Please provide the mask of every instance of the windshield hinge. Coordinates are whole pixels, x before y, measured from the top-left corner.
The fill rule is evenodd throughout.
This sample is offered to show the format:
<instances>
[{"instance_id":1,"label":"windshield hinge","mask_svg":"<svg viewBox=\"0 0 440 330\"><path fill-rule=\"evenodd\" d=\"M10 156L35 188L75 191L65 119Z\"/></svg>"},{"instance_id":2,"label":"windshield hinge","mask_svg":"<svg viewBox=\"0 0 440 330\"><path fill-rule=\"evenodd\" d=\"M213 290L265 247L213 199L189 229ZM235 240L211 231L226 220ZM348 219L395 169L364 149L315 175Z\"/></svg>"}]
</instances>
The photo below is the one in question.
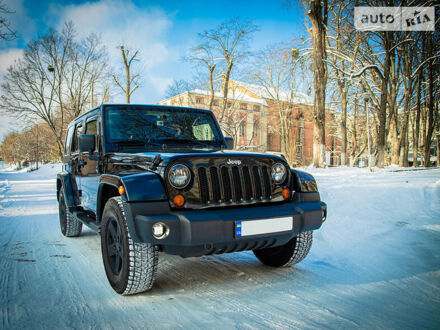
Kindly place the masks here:
<instances>
[{"instance_id":1,"label":"windshield hinge","mask_svg":"<svg viewBox=\"0 0 440 330\"><path fill-rule=\"evenodd\" d=\"M161 158L160 154L157 154L153 160L152 165L150 168L151 170L155 171L160 163L161 163L163 159Z\"/></svg>"}]
</instances>

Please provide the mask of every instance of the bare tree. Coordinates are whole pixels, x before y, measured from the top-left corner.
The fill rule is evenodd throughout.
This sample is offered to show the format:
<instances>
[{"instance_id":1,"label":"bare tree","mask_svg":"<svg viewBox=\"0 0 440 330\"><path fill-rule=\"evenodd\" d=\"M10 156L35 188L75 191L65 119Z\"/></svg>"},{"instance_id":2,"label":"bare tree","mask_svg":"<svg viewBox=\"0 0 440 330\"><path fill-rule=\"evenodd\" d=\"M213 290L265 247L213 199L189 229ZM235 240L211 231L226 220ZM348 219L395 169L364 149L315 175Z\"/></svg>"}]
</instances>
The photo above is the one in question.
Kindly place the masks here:
<instances>
[{"instance_id":1,"label":"bare tree","mask_svg":"<svg viewBox=\"0 0 440 330\"><path fill-rule=\"evenodd\" d=\"M109 87L108 82L108 60L105 48L102 44L98 35L92 34L83 40L72 44L68 66L64 72L64 79L66 82L66 91L67 101L70 106L70 113L75 117L85 110L103 102L107 95Z\"/></svg>"},{"instance_id":2,"label":"bare tree","mask_svg":"<svg viewBox=\"0 0 440 330\"><path fill-rule=\"evenodd\" d=\"M172 83L168 86L165 92L165 98L171 98L182 93L186 92L190 92L193 88L193 84L185 80L178 80L174 79Z\"/></svg>"},{"instance_id":3,"label":"bare tree","mask_svg":"<svg viewBox=\"0 0 440 330\"><path fill-rule=\"evenodd\" d=\"M90 56L85 54L104 52L105 50L98 47L96 40L91 44L86 41L79 43L74 39L74 30L71 23L67 23L61 34L53 30L47 35L39 38L35 41L29 43L24 52L24 56L9 67L4 77L2 88L3 92L0 101L0 109L8 112L16 117L28 122L40 120L47 124L54 136L58 149L59 156L62 156L64 145L64 136L66 124L74 117L86 110L88 104L85 100L90 93L91 82L81 74L81 64L85 57L90 64L86 66L92 72L99 61L95 62L90 59L101 56ZM95 80L99 78L99 69L95 76Z\"/></svg>"},{"instance_id":4,"label":"bare tree","mask_svg":"<svg viewBox=\"0 0 440 330\"><path fill-rule=\"evenodd\" d=\"M293 103L296 91L295 74L300 57L297 50L280 45L273 45L258 53L250 76L253 81L264 88L264 94L270 99L274 100L275 107L277 110L279 123L278 132L280 136L281 146L281 151L288 158L289 163L295 161L294 147L297 142L293 140L293 133L292 131L294 107Z\"/></svg>"},{"instance_id":5,"label":"bare tree","mask_svg":"<svg viewBox=\"0 0 440 330\"><path fill-rule=\"evenodd\" d=\"M312 26L309 31L311 35L313 44L314 80L314 113L313 148L313 163L315 167L324 167L326 147L325 138L325 107L327 76L327 65L326 61L327 57L326 47L328 12L328 4L327 0L322 1L318 0L310 0L310 8L308 13Z\"/></svg>"},{"instance_id":6,"label":"bare tree","mask_svg":"<svg viewBox=\"0 0 440 330\"><path fill-rule=\"evenodd\" d=\"M190 50L190 55L186 57L186 60L194 63L198 66L202 66L208 69L208 81L210 93L209 110L212 110L213 105L215 96L214 83L214 72L216 68L216 65L213 53L212 47L204 41L206 43L202 43L196 47Z\"/></svg>"},{"instance_id":7,"label":"bare tree","mask_svg":"<svg viewBox=\"0 0 440 330\"><path fill-rule=\"evenodd\" d=\"M6 15L9 15L14 13L14 11L11 11L3 2L3 0L0 0L0 40L3 40L10 41L16 38L17 36L17 32L12 29L10 25L10 21L6 18Z\"/></svg>"},{"instance_id":8,"label":"bare tree","mask_svg":"<svg viewBox=\"0 0 440 330\"><path fill-rule=\"evenodd\" d=\"M435 76L440 75L440 64L437 56L436 59L434 53L438 52L438 38L435 34L430 32L427 39L427 55L428 59L427 68L427 79L428 87L426 107L427 109L427 114L425 117L425 123L426 130L423 131L425 144L423 152L424 166L429 168L430 164L430 153L434 130L437 125L438 127L438 118L435 118L438 111L438 93L435 93L434 89L438 86L438 81ZM437 112L435 108L435 107L437 107Z\"/></svg>"},{"instance_id":9,"label":"bare tree","mask_svg":"<svg viewBox=\"0 0 440 330\"><path fill-rule=\"evenodd\" d=\"M329 56L329 63L332 69L330 79L335 80L337 87L341 109L340 131L341 139L341 165L347 165L347 114L349 102L349 92L353 82L345 73L349 71L350 75L356 71L357 61L357 57L360 45L359 31L356 31L352 23L352 16L354 4L346 1L333 1L329 9L332 15L328 25L327 37L328 43L327 48L327 52Z\"/></svg>"},{"instance_id":10,"label":"bare tree","mask_svg":"<svg viewBox=\"0 0 440 330\"><path fill-rule=\"evenodd\" d=\"M126 103L130 105L130 98L133 93L138 87L140 75L139 72L134 72L132 66L135 61L138 61L139 50L132 51L124 48L124 45L121 45L120 48L124 67L125 71L125 88L118 78L114 74L113 77L115 83L119 86L126 96Z\"/></svg>"},{"instance_id":11,"label":"bare tree","mask_svg":"<svg viewBox=\"0 0 440 330\"><path fill-rule=\"evenodd\" d=\"M234 65L236 65L246 57L249 53L247 43L251 38L253 33L257 31L258 27L252 23L250 19L242 20L235 18L221 24L217 29L208 30L199 35L205 48L210 51L213 57L218 57L222 58L223 66L221 71L222 81L223 102L219 117L220 123L226 122L226 126L231 119L230 118L228 103L229 82Z\"/></svg>"}]
</instances>

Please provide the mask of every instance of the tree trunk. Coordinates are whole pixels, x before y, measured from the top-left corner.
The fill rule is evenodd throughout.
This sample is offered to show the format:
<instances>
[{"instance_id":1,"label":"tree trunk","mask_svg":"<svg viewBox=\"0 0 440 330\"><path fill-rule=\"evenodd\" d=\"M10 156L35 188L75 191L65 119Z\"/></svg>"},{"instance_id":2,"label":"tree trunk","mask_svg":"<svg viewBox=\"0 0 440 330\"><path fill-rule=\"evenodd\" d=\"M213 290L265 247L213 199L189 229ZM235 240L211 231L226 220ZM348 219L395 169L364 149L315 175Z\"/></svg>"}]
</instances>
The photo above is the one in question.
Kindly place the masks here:
<instances>
[{"instance_id":1,"label":"tree trunk","mask_svg":"<svg viewBox=\"0 0 440 330\"><path fill-rule=\"evenodd\" d=\"M358 108L357 95L358 97L357 90L355 95L354 110L353 118L352 133L351 137L352 145L352 149L350 155L350 165L351 167L355 166L355 158L357 147L357 122Z\"/></svg>"},{"instance_id":2,"label":"tree trunk","mask_svg":"<svg viewBox=\"0 0 440 330\"><path fill-rule=\"evenodd\" d=\"M425 167L430 167L430 151L433 133L435 125L434 118L434 81L433 72L434 74L433 60L430 59L428 67L428 86L429 100L427 118L427 129L425 142L424 147L424 163ZM429 55L431 56L433 52L432 51L433 46L432 41L433 35L429 39Z\"/></svg>"},{"instance_id":3,"label":"tree trunk","mask_svg":"<svg viewBox=\"0 0 440 330\"><path fill-rule=\"evenodd\" d=\"M379 112L378 116L379 122L379 127L377 143L377 167L382 168L384 167L384 161L386 145L386 133L387 103L388 89L387 89L389 77L391 62L391 58L389 49L392 36L390 32L386 31L388 32L384 32L385 36L385 58L384 69L381 86L381 92Z\"/></svg>"},{"instance_id":4,"label":"tree trunk","mask_svg":"<svg viewBox=\"0 0 440 330\"><path fill-rule=\"evenodd\" d=\"M415 119L415 129L413 133L413 167L418 167L418 155L419 143L420 125L421 103L421 90L422 74L422 70L420 70L418 74L417 89L417 103Z\"/></svg>"},{"instance_id":5,"label":"tree trunk","mask_svg":"<svg viewBox=\"0 0 440 330\"><path fill-rule=\"evenodd\" d=\"M347 112L347 104L346 93L342 93L344 94L341 94L341 122L340 126L342 138L341 145L341 165L346 167L347 163L347 131L346 126L347 118L346 120Z\"/></svg>"},{"instance_id":6,"label":"tree trunk","mask_svg":"<svg viewBox=\"0 0 440 330\"><path fill-rule=\"evenodd\" d=\"M209 67L209 77L210 93L209 110L212 110L214 99L215 94L214 90L213 81L213 73L215 69L216 65L214 63L214 65Z\"/></svg>"},{"instance_id":7,"label":"tree trunk","mask_svg":"<svg viewBox=\"0 0 440 330\"><path fill-rule=\"evenodd\" d=\"M313 44L314 76L314 113L313 148L313 165L316 167L325 167L325 154L326 150L325 141L325 98L327 78L326 51L326 43L327 7L327 0L323 0L323 8L320 0L311 0L310 5L310 10L308 14L310 18L312 25L311 31Z\"/></svg>"},{"instance_id":8,"label":"tree trunk","mask_svg":"<svg viewBox=\"0 0 440 330\"><path fill-rule=\"evenodd\" d=\"M402 125L400 143L400 152L399 165L402 167L408 167L409 137L408 138L409 131L410 111L411 101L413 94L413 78L412 74L413 62L413 56L414 54L411 47L410 49L406 43L403 48L403 71L404 97L404 119ZM410 38L410 33L405 34L405 38Z\"/></svg>"},{"instance_id":9,"label":"tree trunk","mask_svg":"<svg viewBox=\"0 0 440 330\"><path fill-rule=\"evenodd\" d=\"M401 132L400 141L400 149L399 166L404 167L408 167L408 154L409 144L408 146L409 141L408 136L409 114L409 103L407 111L405 108L405 113ZM407 102L405 99L405 103ZM405 107L406 109L406 104Z\"/></svg>"},{"instance_id":10,"label":"tree trunk","mask_svg":"<svg viewBox=\"0 0 440 330\"><path fill-rule=\"evenodd\" d=\"M399 161L400 147L398 132L398 116L397 111L392 113L392 117L390 122L389 137L391 141L391 164L396 165L398 165Z\"/></svg>"},{"instance_id":11,"label":"tree trunk","mask_svg":"<svg viewBox=\"0 0 440 330\"><path fill-rule=\"evenodd\" d=\"M126 103L129 104L130 104L130 71L129 67L128 67L126 62L125 61L126 73Z\"/></svg>"},{"instance_id":12,"label":"tree trunk","mask_svg":"<svg viewBox=\"0 0 440 330\"><path fill-rule=\"evenodd\" d=\"M226 73L224 74L223 87L223 105L222 112L219 119L220 123L223 123L225 120L225 118L227 122L229 119L227 104L228 96L228 88L230 76L231 71L233 66L233 62L228 62L228 67Z\"/></svg>"}]
</instances>

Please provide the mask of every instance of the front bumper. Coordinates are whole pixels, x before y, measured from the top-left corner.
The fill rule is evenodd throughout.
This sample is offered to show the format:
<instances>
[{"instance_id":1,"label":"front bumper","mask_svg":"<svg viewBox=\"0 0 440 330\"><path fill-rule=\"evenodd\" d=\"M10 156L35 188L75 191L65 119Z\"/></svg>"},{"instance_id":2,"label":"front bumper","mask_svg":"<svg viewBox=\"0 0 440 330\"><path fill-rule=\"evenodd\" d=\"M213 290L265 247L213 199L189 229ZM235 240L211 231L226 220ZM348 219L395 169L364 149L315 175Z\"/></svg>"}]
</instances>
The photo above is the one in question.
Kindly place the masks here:
<instances>
[{"instance_id":1,"label":"front bumper","mask_svg":"<svg viewBox=\"0 0 440 330\"><path fill-rule=\"evenodd\" d=\"M301 232L318 229L322 225L323 219L326 215L326 204L319 200L319 193L297 193L293 201L287 203L272 205L261 205L249 207L237 207L196 210L171 210L167 201L124 203L124 208L131 237L135 241L156 244L166 253L179 255L186 257L257 249L282 245L286 243ZM293 226L292 230L276 233L268 233L254 236L236 237L235 222L240 221L287 217L292 217ZM152 226L158 222L166 223L170 230L169 235L163 239L156 239L152 234Z\"/></svg>"}]
</instances>

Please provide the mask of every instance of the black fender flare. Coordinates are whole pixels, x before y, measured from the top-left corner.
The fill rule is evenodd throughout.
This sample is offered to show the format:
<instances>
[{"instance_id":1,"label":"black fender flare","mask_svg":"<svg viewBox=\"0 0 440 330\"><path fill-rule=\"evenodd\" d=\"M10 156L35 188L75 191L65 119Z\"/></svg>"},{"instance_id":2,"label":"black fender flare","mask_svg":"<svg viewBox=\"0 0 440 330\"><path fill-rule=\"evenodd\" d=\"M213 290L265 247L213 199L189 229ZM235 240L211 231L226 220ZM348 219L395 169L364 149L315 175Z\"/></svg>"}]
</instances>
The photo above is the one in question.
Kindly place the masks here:
<instances>
[{"instance_id":1,"label":"black fender flare","mask_svg":"<svg viewBox=\"0 0 440 330\"><path fill-rule=\"evenodd\" d=\"M78 190L76 185L76 181L74 180L69 172L64 171L57 174L57 200L59 195L60 190L63 189L64 197L66 205L69 209L75 207L80 204L78 196Z\"/></svg>"},{"instance_id":2,"label":"black fender flare","mask_svg":"<svg viewBox=\"0 0 440 330\"><path fill-rule=\"evenodd\" d=\"M104 192L109 188L117 191L117 196L121 196L124 211L129 232L132 239L136 242L140 242L135 224L134 217L131 210L130 203L137 202L152 202L168 200L167 197L162 180L159 175L153 172L143 172L139 173L119 176L111 174L105 174L101 175L98 189L97 204L97 217L100 221L104 207L105 200ZM121 195L119 193L119 187L124 186L125 193Z\"/></svg>"},{"instance_id":3,"label":"black fender flare","mask_svg":"<svg viewBox=\"0 0 440 330\"><path fill-rule=\"evenodd\" d=\"M292 173L295 181L295 176L299 182L299 188L301 192L318 192L318 187L315 179L311 174L301 171L294 169L292 169Z\"/></svg>"}]
</instances>

